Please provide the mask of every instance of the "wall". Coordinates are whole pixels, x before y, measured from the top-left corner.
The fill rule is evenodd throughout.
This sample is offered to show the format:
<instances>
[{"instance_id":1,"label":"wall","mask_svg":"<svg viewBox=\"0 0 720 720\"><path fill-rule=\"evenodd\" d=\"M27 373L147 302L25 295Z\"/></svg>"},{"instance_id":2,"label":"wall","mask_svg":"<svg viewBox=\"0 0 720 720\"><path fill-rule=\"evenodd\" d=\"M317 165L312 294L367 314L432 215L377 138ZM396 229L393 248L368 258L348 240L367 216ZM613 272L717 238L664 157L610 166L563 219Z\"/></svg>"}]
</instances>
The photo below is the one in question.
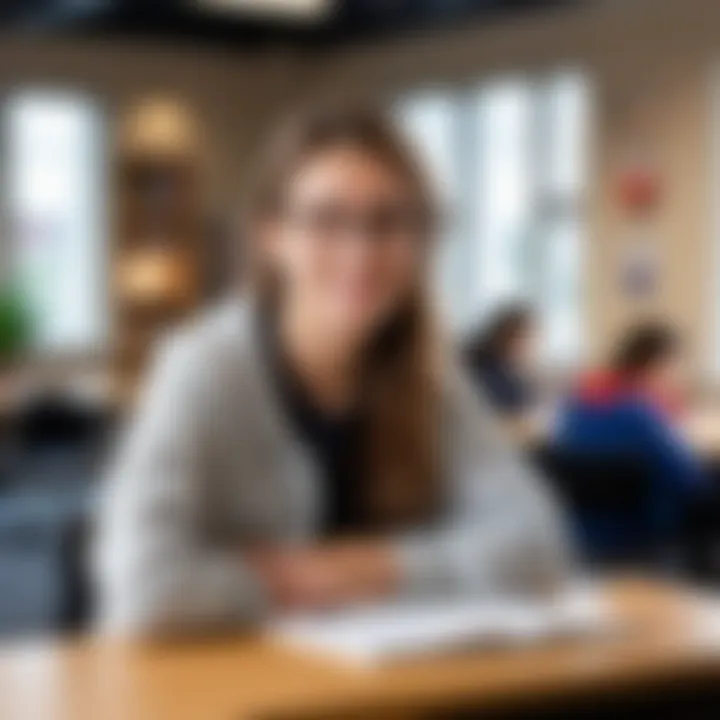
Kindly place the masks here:
<instances>
[{"instance_id":1,"label":"wall","mask_svg":"<svg viewBox=\"0 0 720 720\"><path fill-rule=\"evenodd\" d=\"M33 41L0 37L0 92L22 85L68 86L85 89L104 104L110 120L116 119L133 101L151 94L168 94L185 100L196 112L206 133L208 148L210 185L214 196L226 200L234 188L239 168L247 159L268 116L274 114L276 105L292 96L302 67L290 53L277 51L251 54L213 51L205 47L184 46L172 48L145 44L81 40L54 41L47 39Z\"/></svg>"},{"instance_id":2,"label":"wall","mask_svg":"<svg viewBox=\"0 0 720 720\"><path fill-rule=\"evenodd\" d=\"M595 3L513 21L459 29L432 36L347 51L329 61L319 59L314 65L312 93L324 96L348 95L386 99L412 87L471 82L494 73L535 71L568 65L584 67L591 75L596 95L592 184L588 198L589 228L586 258L587 315L591 349L597 355L636 310L618 291L618 256L628 230L612 196L618 161L623 154L629 125L640 128L662 173L667 192L657 228L663 276L661 292L651 310L666 313L683 326L694 343L696 362L706 364L710 353L711 299L714 285L712 244L713 232L710 199L711 159L711 74L720 57L720 4L713 0L620 0Z\"/></svg>"},{"instance_id":3,"label":"wall","mask_svg":"<svg viewBox=\"0 0 720 720\"><path fill-rule=\"evenodd\" d=\"M207 176L210 214L229 213L236 201L242 176L268 118L277 114L277 106L291 98L301 75L302 66L290 53L278 51L248 54L187 46L174 48L135 43L80 40L21 39L0 36L0 96L18 87L39 86L80 89L98 100L107 114L110 139L114 134L116 122L135 101L150 95L160 94L182 99L197 114L207 145ZM62 373L67 365L72 371L95 363L95 358L37 359ZM8 236L0 231L0 279L4 265L3 238Z\"/></svg>"},{"instance_id":4,"label":"wall","mask_svg":"<svg viewBox=\"0 0 720 720\"><path fill-rule=\"evenodd\" d=\"M435 84L475 82L493 73L534 72L566 65L581 66L590 73L596 93L592 183L588 198L589 223L585 271L587 324L591 350L597 355L633 314L633 307L618 291L618 256L628 232L613 195L618 160L626 145L627 125L640 127L661 170L667 193L658 224L663 282L655 308L681 323L694 342L698 365L711 356L715 287L711 187L713 147L710 141L712 116L711 78L720 58L720 4L715 0L605 0L574 9L531 15L521 21L496 22L301 59L286 52L271 50L259 55L162 48L112 43L0 40L0 90L26 82L79 85L104 98L111 116L134 99L156 90L181 95L198 110L208 135L212 195L219 208L232 207L240 174L269 123L300 99L350 95L388 100L407 89Z\"/></svg>"}]
</instances>

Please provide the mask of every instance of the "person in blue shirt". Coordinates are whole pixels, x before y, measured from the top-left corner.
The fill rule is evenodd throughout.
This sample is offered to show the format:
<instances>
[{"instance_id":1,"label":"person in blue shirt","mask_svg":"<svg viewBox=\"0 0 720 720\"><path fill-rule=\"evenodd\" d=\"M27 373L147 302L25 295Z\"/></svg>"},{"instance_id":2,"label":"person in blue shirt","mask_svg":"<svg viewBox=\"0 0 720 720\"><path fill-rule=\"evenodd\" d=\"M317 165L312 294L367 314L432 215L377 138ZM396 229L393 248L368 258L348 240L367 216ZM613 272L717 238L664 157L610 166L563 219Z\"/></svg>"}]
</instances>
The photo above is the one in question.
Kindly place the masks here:
<instances>
[{"instance_id":1,"label":"person in blue shirt","mask_svg":"<svg viewBox=\"0 0 720 720\"><path fill-rule=\"evenodd\" d=\"M559 446L575 451L634 457L644 465L651 477L651 490L642 516L623 526L606 517L583 517L578 520L584 543L600 553L612 546L614 550L626 543L671 537L683 527L688 513L702 495L706 485L703 469L680 432L678 426L681 404L683 345L673 329L661 323L649 322L629 329L619 342L608 369L584 377L559 414L556 441Z\"/></svg>"},{"instance_id":2,"label":"person in blue shirt","mask_svg":"<svg viewBox=\"0 0 720 720\"><path fill-rule=\"evenodd\" d=\"M535 337L535 322L531 310L521 304L504 306L492 316L486 326L470 340L466 349L466 360L470 371L481 391L499 415L506 417L516 417L527 412L535 404L535 393L529 370L534 353Z\"/></svg>"}]
</instances>

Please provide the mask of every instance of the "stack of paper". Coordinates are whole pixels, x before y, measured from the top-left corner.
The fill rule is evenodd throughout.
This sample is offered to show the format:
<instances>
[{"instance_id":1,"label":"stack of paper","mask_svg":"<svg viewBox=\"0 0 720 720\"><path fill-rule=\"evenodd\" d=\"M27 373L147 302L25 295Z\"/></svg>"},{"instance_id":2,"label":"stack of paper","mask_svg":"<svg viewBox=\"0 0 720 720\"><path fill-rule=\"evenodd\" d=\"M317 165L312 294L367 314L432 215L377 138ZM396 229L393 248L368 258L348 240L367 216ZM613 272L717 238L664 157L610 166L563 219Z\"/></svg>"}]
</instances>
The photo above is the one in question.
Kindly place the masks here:
<instances>
[{"instance_id":1,"label":"stack of paper","mask_svg":"<svg viewBox=\"0 0 720 720\"><path fill-rule=\"evenodd\" d=\"M273 623L269 629L273 637L301 648L344 657L357 662L374 663L467 646L528 644L559 637L585 636L606 631L612 623L611 612L600 596L588 587L571 589L551 599L501 598L452 600L418 603L398 603L362 607L317 615L306 615L283 618Z\"/></svg>"}]
</instances>

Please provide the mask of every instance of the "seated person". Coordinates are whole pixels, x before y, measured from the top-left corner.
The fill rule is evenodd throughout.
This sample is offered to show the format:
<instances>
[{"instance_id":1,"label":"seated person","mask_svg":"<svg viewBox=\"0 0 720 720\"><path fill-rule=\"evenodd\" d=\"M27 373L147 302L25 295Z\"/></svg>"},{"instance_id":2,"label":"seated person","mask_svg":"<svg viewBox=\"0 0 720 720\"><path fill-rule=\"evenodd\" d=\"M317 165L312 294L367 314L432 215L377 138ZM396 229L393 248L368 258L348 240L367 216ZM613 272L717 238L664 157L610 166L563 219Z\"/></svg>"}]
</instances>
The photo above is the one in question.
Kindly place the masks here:
<instances>
[{"instance_id":1,"label":"seated person","mask_svg":"<svg viewBox=\"0 0 720 720\"><path fill-rule=\"evenodd\" d=\"M512 305L501 309L492 317L483 331L470 341L466 350L466 358L472 375L499 415L517 417L530 410L536 400L528 369L532 361L535 337L534 319L529 309L520 305Z\"/></svg>"},{"instance_id":2,"label":"seated person","mask_svg":"<svg viewBox=\"0 0 720 720\"><path fill-rule=\"evenodd\" d=\"M568 556L556 512L533 475L498 439L490 418L431 328L427 292L435 213L422 173L394 131L372 113L335 110L311 113L288 127L271 149L247 218L253 274L247 293L176 333L163 347L135 419L111 473L98 524L96 554L101 624L110 631L162 634L239 628L277 611L334 607L399 595L544 591L565 577Z\"/></svg>"},{"instance_id":3,"label":"seated person","mask_svg":"<svg viewBox=\"0 0 720 720\"><path fill-rule=\"evenodd\" d=\"M703 486L704 479L701 467L675 426L675 421L681 408L680 376L682 345L673 330L660 323L646 323L630 329L620 341L609 368L584 377L561 411L555 438L561 446L575 450L635 457L648 468L654 481L653 490L642 518L633 518L632 527L620 527L609 518L580 518L586 542L598 549L666 537L680 529L686 512Z\"/></svg>"}]
</instances>

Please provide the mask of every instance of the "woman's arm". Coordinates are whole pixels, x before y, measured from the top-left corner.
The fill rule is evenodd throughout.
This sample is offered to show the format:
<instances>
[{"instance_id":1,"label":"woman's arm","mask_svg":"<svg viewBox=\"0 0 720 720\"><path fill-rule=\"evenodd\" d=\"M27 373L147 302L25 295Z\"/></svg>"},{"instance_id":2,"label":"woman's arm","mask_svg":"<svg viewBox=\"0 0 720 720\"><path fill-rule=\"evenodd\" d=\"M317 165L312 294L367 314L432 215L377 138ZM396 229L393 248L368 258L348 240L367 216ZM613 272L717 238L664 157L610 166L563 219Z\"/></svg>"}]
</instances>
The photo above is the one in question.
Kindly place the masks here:
<instances>
[{"instance_id":1,"label":"woman's arm","mask_svg":"<svg viewBox=\"0 0 720 720\"><path fill-rule=\"evenodd\" d=\"M416 593L531 591L552 588L568 575L572 563L562 518L542 482L507 445L488 410L461 371L454 368L447 387L446 415L443 422L444 466L451 496L446 518L434 529L399 539L395 548L400 568L401 582L406 591Z\"/></svg>"},{"instance_id":2,"label":"woman's arm","mask_svg":"<svg viewBox=\"0 0 720 720\"><path fill-rule=\"evenodd\" d=\"M488 412L476 403L474 391L460 377L449 396L445 422L446 476L451 486L449 510L437 526L394 540L372 538L285 551L274 549L256 556L253 563L278 605L297 607L323 607L405 593L424 595L494 592L542 592L554 589L571 572L570 554L559 514L538 479L505 444Z\"/></svg>"},{"instance_id":3,"label":"woman's arm","mask_svg":"<svg viewBox=\"0 0 720 720\"><path fill-rule=\"evenodd\" d=\"M98 520L95 559L98 582L101 624L111 630L147 634L185 632L235 626L255 619L265 609L264 593L237 550L212 547L204 543L199 526L205 499L202 484L210 481L207 459L209 438L208 417L208 381L213 382L213 373L205 351L196 338L180 335L171 339L161 350L142 396L140 406L111 471Z\"/></svg>"},{"instance_id":4,"label":"woman's arm","mask_svg":"<svg viewBox=\"0 0 720 720\"><path fill-rule=\"evenodd\" d=\"M387 543L378 539L360 539L331 542L291 549L272 548L266 551L255 551L246 555L246 560L262 581L274 606L290 609L299 609L333 607L394 595L399 583L397 559Z\"/></svg>"},{"instance_id":5,"label":"woman's arm","mask_svg":"<svg viewBox=\"0 0 720 720\"><path fill-rule=\"evenodd\" d=\"M426 594L453 591L496 591L518 588L543 588L555 584L568 569L568 558L558 515L532 475L505 446L487 415L475 404L472 386L458 386L450 397L445 432L452 501L449 515L439 527L393 541L365 541L292 550L273 549L243 556L240 549L207 547L202 541L198 525L203 499L201 484L208 481L207 382L213 373L198 357L196 344L179 338L161 351L141 406L112 473L98 529L97 560L101 594L101 621L112 629L149 634L201 631L237 626L257 620L270 605L305 606L337 605L363 598L379 597L403 590Z\"/></svg>"}]
</instances>

